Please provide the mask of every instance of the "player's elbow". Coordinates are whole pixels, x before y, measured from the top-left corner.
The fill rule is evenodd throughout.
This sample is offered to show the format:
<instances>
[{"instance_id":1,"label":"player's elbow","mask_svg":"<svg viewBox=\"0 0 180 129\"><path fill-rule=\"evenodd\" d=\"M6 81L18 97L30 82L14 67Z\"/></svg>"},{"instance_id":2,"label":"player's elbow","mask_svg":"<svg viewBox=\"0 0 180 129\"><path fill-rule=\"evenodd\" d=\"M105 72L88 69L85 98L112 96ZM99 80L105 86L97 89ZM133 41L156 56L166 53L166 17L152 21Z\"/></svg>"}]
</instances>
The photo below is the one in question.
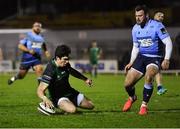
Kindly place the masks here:
<instances>
[{"instance_id":1,"label":"player's elbow","mask_svg":"<svg viewBox=\"0 0 180 129\"><path fill-rule=\"evenodd\" d=\"M21 44L19 44L18 47L18 49L23 50L23 49L25 46Z\"/></svg>"}]
</instances>

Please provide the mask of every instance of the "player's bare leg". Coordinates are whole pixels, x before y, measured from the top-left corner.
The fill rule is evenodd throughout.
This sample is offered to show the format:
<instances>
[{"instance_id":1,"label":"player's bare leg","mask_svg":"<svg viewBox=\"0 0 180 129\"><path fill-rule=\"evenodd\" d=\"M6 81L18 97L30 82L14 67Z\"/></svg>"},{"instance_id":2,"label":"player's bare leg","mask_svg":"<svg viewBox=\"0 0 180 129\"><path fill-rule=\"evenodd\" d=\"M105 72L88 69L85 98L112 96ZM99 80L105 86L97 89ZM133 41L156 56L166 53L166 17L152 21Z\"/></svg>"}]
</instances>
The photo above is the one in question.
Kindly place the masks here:
<instances>
[{"instance_id":1,"label":"player's bare leg","mask_svg":"<svg viewBox=\"0 0 180 129\"><path fill-rule=\"evenodd\" d=\"M76 107L69 99L65 98L61 98L58 103L58 107L62 110L68 113L75 113L76 111Z\"/></svg>"},{"instance_id":2,"label":"player's bare leg","mask_svg":"<svg viewBox=\"0 0 180 129\"><path fill-rule=\"evenodd\" d=\"M29 70L24 70L20 69L20 71L14 76L9 79L8 80L8 85L10 85L15 81L18 79L23 79L27 73L28 71Z\"/></svg>"},{"instance_id":3,"label":"player's bare leg","mask_svg":"<svg viewBox=\"0 0 180 129\"><path fill-rule=\"evenodd\" d=\"M97 67L95 67L94 70L94 76L97 77Z\"/></svg>"},{"instance_id":4,"label":"player's bare leg","mask_svg":"<svg viewBox=\"0 0 180 129\"><path fill-rule=\"evenodd\" d=\"M157 88L157 94L160 95L161 95L167 92L167 89L163 87L165 86L162 85L162 74L159 72L158 72L155 77L156 78Z\"/></svg>"},{"instance_id":5,"label":"player's bare leg","mask_svg":"<svg viewBox=\"0 0 180 129\"><path fill-rule=\"evenodd\" d=\"M33 68L35 71L35 73L37 77L39 80L40 75L41 76L43 72L43 66L40 64L33 67ZM39 81L38 79L38 83L39 83Z\"/></svg>"},{"instance_id":6,"label":"player's bare leg","mask_svg":"<svg viewBox=\"0 0 180 129\"><path fill-rule=\"evenodd\" d=\"M90 100L86 97L84 97L82 101L79 106L79 107L87 109L93 109L94 107L94 105L91 100Z\"/></svg>"},{"instance_id":7,"label":"player's bare leg","mask_svg":"<svg viewBox=\"0 0 180 129\"><path fill-rule=\"evenodd\" d=\"M128 72L125 79L124 85L127 93L128 93L129 97L125 104L124 105L123 109L121 110L124 112L128 111L128 109L129 111L133 103L137 100L137 96L135 94L135 88L134 86L138 80L142 77L142 73L139 72L132 68L128 71Z\"/></svg>"},{"instance_id":8,"label":"player's bare leg","mask_svg":"<svg viewBox=\"0 0 180 129\"><path fill-rule=\"evenodd\" d=\"M97 77L97 65L94 65L93 68L94 69L93 76L96 77Z\"/></svg>"},{"instance_id":9,"label":"player's bare leg","mask_svg":"<svg viewBox=\"0 0 180 129\"><path fill-rule=\"evenodd\" d=\"M43 71L43 67L40 63L39 65L37 65L33 67L38 78L39 77L42 75Z\"/></svg>"},{"instance_id":10,"label":"player's bare leg","mask_svg":"<svg viewBox=\"0 0 180 129\"><path fill-rule=\"evenodd\" d=\"M145 81L143 93L143 99L140 109L139 114L142 115L146 115L148 113L147 106L148 103L150 99L153 92L153 84L152 86L153 80L155 76L158 72L159 70L158 66L154 64L151 64L147 66L145 76Z\"/></svg>"}]
</instances>

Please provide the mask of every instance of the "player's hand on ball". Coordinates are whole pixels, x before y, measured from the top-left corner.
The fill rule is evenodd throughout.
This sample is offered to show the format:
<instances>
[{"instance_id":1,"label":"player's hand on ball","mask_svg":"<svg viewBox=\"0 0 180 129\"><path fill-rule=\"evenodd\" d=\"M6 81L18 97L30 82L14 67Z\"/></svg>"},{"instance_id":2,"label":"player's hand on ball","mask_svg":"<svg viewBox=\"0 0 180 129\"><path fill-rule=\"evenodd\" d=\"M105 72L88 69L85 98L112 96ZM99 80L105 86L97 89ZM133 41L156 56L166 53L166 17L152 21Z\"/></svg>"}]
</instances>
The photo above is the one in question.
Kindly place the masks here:
<instances>
[{"instance_id":1,"label":"player's hand on ball","mask_svg":"<svg viewBox=\"0 0 180 129\"><path fill-rule=\"evenodd\" d=\"M92 86L92 80L91 79L88 79L85 81L86 83L87 84L90 86Z\"/></svg>"},{"instance_id":2,"label":"player's hand on ball","mask_svg":"<svg viewBox=\"0 0 180 129\"><path fill-rule=\"evenodd\" d=\"M43 101L45 105L45 107L52 108L50 109L54 108L54 106L52 102L46 97L44 95L43 100Z\"/></svg>"}]
</instances>

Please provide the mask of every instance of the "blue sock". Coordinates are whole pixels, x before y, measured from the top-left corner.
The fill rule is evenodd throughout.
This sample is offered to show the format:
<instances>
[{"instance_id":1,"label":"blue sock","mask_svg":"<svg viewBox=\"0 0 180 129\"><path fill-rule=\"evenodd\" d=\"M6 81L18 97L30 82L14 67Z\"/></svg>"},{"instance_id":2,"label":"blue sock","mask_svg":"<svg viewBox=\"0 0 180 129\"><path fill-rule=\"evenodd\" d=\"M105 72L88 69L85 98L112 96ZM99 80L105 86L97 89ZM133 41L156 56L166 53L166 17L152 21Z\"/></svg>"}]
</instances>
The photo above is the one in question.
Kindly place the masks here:
<instances>
[{"instance_id":1,"label":"blue sock","mask_svg":"<svg viewBox=\"0 0 180 129\"><path fill-rule=\"evenodd\" d=\"M150 98L151 98L151 96L153 92L153 88L152 84L146 84L144 85L143 96L143 101L148 103Z\"/></svg>"}]
</instances>

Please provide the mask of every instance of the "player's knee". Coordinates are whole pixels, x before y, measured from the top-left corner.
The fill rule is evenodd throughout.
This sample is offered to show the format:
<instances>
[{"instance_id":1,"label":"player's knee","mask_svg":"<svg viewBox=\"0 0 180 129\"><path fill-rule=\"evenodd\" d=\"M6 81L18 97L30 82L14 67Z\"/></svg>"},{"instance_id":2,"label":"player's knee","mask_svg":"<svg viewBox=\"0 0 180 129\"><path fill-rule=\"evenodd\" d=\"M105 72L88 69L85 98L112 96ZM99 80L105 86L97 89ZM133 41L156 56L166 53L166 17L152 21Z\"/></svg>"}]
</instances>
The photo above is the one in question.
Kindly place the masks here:
<instances>
[{"instance_id":1,"label":"player's knee","mask_svg":"<svg viewBox=\"0 0 180 129\"><path fill-rule=\"evenodd\" d=\"M124 86L127 87L128 87L130 83L128 79L126 78L124 82Z\"/></svg>"},{"instance_id":2,"label":"player's knee","mask_svg":"<svg viewBox=\"0 0 180 129\"><path fill-rule=\"evenodd\" d=\"M128 83L124 83L124 87L126 88L132 86Z\"/></svg>"},{"instance_id":3,"label":"player's knee","mask_svg":"<svg viewBox=\"0 0 180 129\"><path fill-rule=\"evenodd\" d=\"M124 82L124 86L127 87L131 87L134 81L134 80L131 76L127 75L125 81Z\"/></svg>"},{"instance_id":4,"label":"player's knee","mask_svg":"<svg viewBox=\"0 0 180 129\"><path fill-rule=\"evenodd\" d=\"M42 75L43 71L43 69L41 68L37 68L36 70L36 74L40 76Z\"/></svg>"},{"instance_id":5,"label":"player's knee","mask_svg":"<svg viewBox=\"0 0 180 129\"><path fill-rule=\"evenodd\" d=\"M24 75L23 75L19 74L18 77L18 79L22 79L26 76Z\"/></svg>"},{"instance_id":6,"label":"player's knee","mask_svg":"<svg viewBox=\"0 0 180 129\"><path fill-rule=\"evenodd\" d=\"M132 86L133 83L128 80L125 80L124 85L125 88L129 87L133 87Z\"/></svg>"},{"instance_id":7,"label":"player's knee","mask_svg":"<svg viewBox=\"0 0 180 129\"><path fill-rule=\"evenodd\" d=\"M38 68L37 67L37 72L42 73L43 69L42 67Z\"/></svg>"},{"instance_id":8,"label":"player's knee","mask_svg":"<svg viewBox=\"0 0 180 129\"><path fill-rule=\"evenodd\" d=\"M145 81L148 82L152 82L153 80L153 76L151 75L146 75L145 77Z\"/></svg>"},{"instance_id":9,"label":"player's knee","mask_svg":"<svg viewBox=\"0 0 180 129\"><path fill-rule=\"evenodd\" d=\"M70 106L72 107L68 107L66 110L66 112L71 113L75 113L76 111L76 107L74 106Z\"/></svg>"}]
</instances>

